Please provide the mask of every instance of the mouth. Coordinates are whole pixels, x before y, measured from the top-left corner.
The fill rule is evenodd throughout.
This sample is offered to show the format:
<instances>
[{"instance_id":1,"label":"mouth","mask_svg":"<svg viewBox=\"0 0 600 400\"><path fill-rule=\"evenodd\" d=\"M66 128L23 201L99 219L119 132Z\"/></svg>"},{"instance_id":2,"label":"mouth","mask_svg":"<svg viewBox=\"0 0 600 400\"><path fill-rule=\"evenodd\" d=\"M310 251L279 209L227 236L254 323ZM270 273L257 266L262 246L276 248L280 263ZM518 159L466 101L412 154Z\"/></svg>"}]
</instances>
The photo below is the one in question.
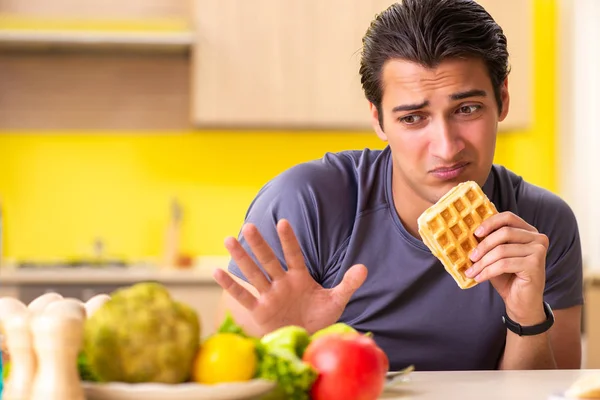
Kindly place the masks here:
<instances>
[{"instance_id":1,"label":"mouth","mask_svg":"<svg viewBox=\"0 0 600 400\"><path fill-rule=\"evenodd\" d=\"M437 178L441 180L450 180L455 179L462 174L469 164L468 162L462 162L446 167L441 167L431 170L429 173Z\"/></svg>"}]
</instances>

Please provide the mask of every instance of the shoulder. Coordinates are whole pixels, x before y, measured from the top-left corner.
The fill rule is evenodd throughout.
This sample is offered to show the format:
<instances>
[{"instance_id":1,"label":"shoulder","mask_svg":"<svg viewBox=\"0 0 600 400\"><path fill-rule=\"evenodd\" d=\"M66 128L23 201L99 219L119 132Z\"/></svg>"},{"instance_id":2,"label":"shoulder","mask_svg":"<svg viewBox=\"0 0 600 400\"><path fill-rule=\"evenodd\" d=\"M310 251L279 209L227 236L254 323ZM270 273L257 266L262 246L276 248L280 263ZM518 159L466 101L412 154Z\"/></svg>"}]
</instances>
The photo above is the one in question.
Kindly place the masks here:
<instances>
[{"instance_id":1,"label":"shoulder","mask_svg":"<svg viewBox=\"0 0 600 400\"><path fill-rule=\"evenodd\" d=\"M500 184L494 190L494 195L500 197L507 209L514 212L539 231L547 236L549 240L549 245L546 256L546 283L544 291L544 299L555 309L561 309L583 304L583 264L581 243L578 225L575 214L567 202L555 193L530 183L503 167L494 167L497 180Z\"/></svg>"},{"instance_id":2,"label":"shoulder","mask_svg":"<svg viewBox=\"0 0 600 400\"><path fill-rule=\"evenodd\" d=\"M322 206L355 211L360 207L359 202L361 197L365 195L365 182L372 182L371 175L380 175L376 172L383 156L383 150L375 150L365 149L339 152L327 152L323 157L298 164L280 173L268 182L261 188L255 201L260 199L286 206L302 203L312 203L315 207Z\"/></svg>"},{"instance_id":3,"label":"shoulder","mask_svg":"<svg viewBox=\"0 0 600 400\"><path fill-rule=\"evenodd\" d=\"M555 310L583 304L583 264L581 243L578 225L575 214L567 202L556 194L548 190L525 181L523 178L504 168L495 166L494 173L499 184L494 190L494 196L500 199L503 203L504 211L512 211L549 238L549 245L546 256L546 286L544 292L545 298Z\"/></svg>"},{"instance_id":4,"label":"shoulder","mask_svg":"<svg viewBox=\"0 0 600 400\"><path fill-rule=\"evenodd\" d=\"M318 282L325 274L325 269L339 249L344 245L351 234L363 198L372 196L364 189L368 184L370 175L377 176L382 175L375 172L381 152L373 150L326 153L322 158L301 163L283 171L265 184L259 191L248 208L245 221L254 223L283 262L283 257L276 230L276 223L283 218L289 221L304 253L308 267Z\"/></svg>"},{"instance_id":5,"label":"shoulder","mask_svg":"<svg viewBox=\"0 0 600 400\"><path fill-rule=\"evenodd\" d=\"M547 236L549 240L549 245L546 258L548 294L554 291L553 298L556 306L565 306L579 303L581 298L582 262L581 242L578 224L575 214L569 204L558 195L544 188L532 184L505 168L494 167L501 184L494 189L495 196L500 196L505 207L504 211L512 211L539 231ZM560 297L570 289L571 300ZM559 297L559 291L565 291Z\"/></svg>"},{"instance_id":6,"label":"shoulder","mask_svg":"<svg viewBox=\"0 0 600 400\"><path fill-rule=\"evenodd\" d=\"M553 232L566 231L573 233L577 230L577 223L575 215L569 204L560 196L549 190L526 181L523 177L502 166L494 165L493 170L495 177L494 197L504 211L512 211L532 225L536 226L541 231Z\"/></svg>"}]
</instances>

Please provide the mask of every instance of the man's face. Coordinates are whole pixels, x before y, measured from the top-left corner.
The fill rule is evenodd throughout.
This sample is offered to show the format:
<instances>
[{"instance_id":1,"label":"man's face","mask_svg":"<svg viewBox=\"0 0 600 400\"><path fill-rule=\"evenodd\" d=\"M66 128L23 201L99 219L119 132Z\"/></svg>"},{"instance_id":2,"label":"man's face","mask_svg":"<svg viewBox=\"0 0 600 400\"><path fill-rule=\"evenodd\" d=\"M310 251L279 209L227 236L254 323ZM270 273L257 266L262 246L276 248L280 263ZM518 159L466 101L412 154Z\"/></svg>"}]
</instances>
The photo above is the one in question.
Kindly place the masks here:
<instances>
[{"instance_id":1,"label":"man's face","mask_svg":"<svg viewBox=\"0 0 600 400\"><path fill-rule=\"evenodd\" d=\"M485 183L493 161L498 122L505 118L508 108L508 93L505 82L502 89L503 111L499 114L491 81L483 62L475 59L445 60L438 67L431 69L403 60L391 60L384 65L382 73L383 96L382 101L383 127L379 126L377 109L371 105L373 125L379 137L388 142L393 155L395 183L400 190L409 190L428 203L434 203L457 183L472 179L481 185Z\"/></svg>"}]
</instances>

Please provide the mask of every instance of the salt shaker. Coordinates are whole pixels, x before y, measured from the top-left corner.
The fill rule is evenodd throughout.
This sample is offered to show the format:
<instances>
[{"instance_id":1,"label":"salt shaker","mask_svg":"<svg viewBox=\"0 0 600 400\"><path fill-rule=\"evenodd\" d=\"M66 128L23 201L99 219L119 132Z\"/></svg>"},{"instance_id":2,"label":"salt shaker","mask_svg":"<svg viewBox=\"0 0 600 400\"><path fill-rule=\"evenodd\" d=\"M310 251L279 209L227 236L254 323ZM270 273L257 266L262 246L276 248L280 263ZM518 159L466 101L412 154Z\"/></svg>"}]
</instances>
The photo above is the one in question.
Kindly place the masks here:
<instances>
[{"instance_id":1,"label":"salt shaker","mask_svg":"<svg viewBox=\"0 0 600 400\"><path fill-rule=\"evenodd\" d=\"M34 317L31 322L34 349L37 355L38 364L30 395L29 400L86 400L77 368L77 358L82 346L85 315L85 310L82 303L73 299L65 299L53 302L46 307L43 312Z\"/></svg>"},{"instance_id":2,"label":"salt shaker","mask_svg":"<svg viewBox=\"0 0 600 400\"><path fill-rule=\"evenodd\" d=\"M89 318L99 309L107 302L112 298L106 294L98 294L89 299L84 305L86 312L86 317Z\"/></svg>"},{"instance_id":3,"label":"salt shaker","mask_svg":"<svg viewBox=\"0 0 600 400\"><path fill-rule=\"evenodd\" d=\"M6 337L7 348L11 359L11 370L3 390L2 400L28 400L30 395L31 387L36 371L36 359L32 344L32 338L30 328L30 316L29 312L25 310L24 312L12 314L3 320L3 326Z\"/></svg>"},{"instance_id":4,"label":"salt shaker","mask_svg":"<svg viewBox=\"0 0 600 400\"><path fill-rule=\"evenodd\" d=\"M44 311L45 308L50 304L56 301L64 299L61 294L53 292L49 292L39 296L33 300L29 303L28 308L31 314L38 314Z\"/></svg>"}]
</instances>

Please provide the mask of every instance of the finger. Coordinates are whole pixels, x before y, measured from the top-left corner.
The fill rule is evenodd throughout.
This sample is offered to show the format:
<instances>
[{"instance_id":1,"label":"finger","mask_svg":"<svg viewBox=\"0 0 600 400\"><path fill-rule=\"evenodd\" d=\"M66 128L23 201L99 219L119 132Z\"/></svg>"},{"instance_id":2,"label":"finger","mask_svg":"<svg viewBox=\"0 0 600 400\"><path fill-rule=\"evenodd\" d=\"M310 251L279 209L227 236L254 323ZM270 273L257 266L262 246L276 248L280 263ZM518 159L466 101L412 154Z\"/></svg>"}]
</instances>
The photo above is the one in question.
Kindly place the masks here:
<instances>
[{"instance_id":1,"label":"finger","mask_svg":"<svg viewBox=\"0 0 600 400\"><path fill-rule=\"evenodd\" d=\"M473 262L477 262L489 252L500 245L509 243L514 244L523 244L535 242L536 238L536 234L522 229L504 226L485 237L473 250L469 255L469 257Z\"/></svg>"},{"instance_id":2,"label":"finger","mask_svg":"<svg viewBox=\"0 0 600 400\"><path fill-rule=\"evenodd\" d=\"M368 272L366 267L361 264L356 264L346 271L342 280L336 287L332 289L332 295L334 296L334 300L341 306L345 306L349 301L351 297L355 292L366 280Z\"/></svg>"},{"instance_id":3,"label":"finger","mask_svg":"<svg viewBox=\"0 0 600 400\"><path fill-rule=\"evenodd\" d=\"M525 257L532 254L533 250L529 244L504 244L496 247L487 253L478 261L473 264L465 273L470 278L471 278L479 274L483 269L496 262L502 259L507 258Z\"/></svg>"},{"instance_id":4,"label":"finger","mask_svg":"<svg viewBox=\"0 0 600 400\"><path fill-rule=\"evenodd\" d=\"M537 229L513 213L509 212L502 212L504 213L499 213L492 216L483 221L479 227L475 230L474 234L479 237L484 237L488 235L492 232L499 229L504 226L507 226L521 229L532 232L537 232Z\"/></svg>"},{"instance_id":5,"label":"finger","mask_svg":"<svg viewBox=\"0 0 600 400\"><path fill-rule=\"evenodd\" d=\"M242 228L242 233L250 247L256 258L260 264L273 281L286 275L284 270L272 249L259 232L255 225L251 224L245 224Z\"/></svg>"},{"instance_id":6,"label":"finger","mask_svg":"<svg viewBox=\"0 0 600 400\"><path fill-rule=\"evenodd\" d=\"M234 237L230 237L225 240L225 246L232 258L238 266L250 284L254 286L261 294L270 289L270 283L265 275L255 263L238 241Z\"/></svg>"},{"instance_id":7,"label":"finger","mask_svg":"<svg viewBox=\"0 0 600 400\"><path fill-rule=\"evenodd\" d=\"M298 241L289 222L282 218L277 225L278 236L279 235L283 250L285 260L289 269L306 269L305 259Z\"/></svg>"},{"instance_id":8,"label":"finger","mask_svg":"<svg viewBox=\"0 0 600 400\"><path fill-rule=\"evenodd\" d=\"M220 269L216 269L213 273L213 276L215 280L228 294L249 311L253 310L257 303L256 297L252 295L249 291L236 282L230 277L228 273Z\"/></svg>"},{"instance_id":9,"label":"finger","mask_svg":"<svg viewBox=\"0 0 600 400\"><path fill-rule=\"evenodd\" d=\"M519 257L515 257L511 258L504 258L488 266L482 270L479 274L474 277L475 281L479 283L486 281L505 274L515 274L520 273L525 271L523 259L525 258Z\"/></svg>"}]
</instances>

